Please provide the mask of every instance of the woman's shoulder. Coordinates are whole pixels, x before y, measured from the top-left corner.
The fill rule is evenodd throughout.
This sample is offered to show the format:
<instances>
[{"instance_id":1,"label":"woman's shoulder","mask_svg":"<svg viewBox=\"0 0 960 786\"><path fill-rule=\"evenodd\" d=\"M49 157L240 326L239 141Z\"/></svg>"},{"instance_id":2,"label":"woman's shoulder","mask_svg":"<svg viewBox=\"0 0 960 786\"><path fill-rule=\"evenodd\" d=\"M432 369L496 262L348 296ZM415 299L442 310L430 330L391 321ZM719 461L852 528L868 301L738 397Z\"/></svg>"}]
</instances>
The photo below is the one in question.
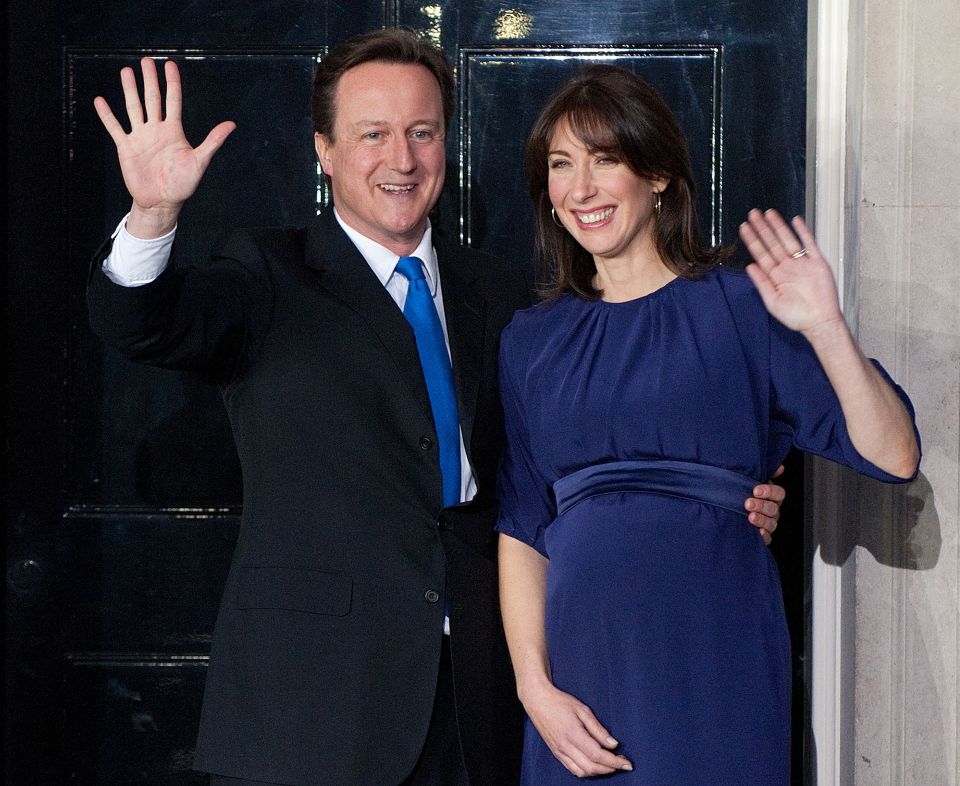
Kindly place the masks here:
<instances>
[{"instance_id":1,"label":"woman's shoulder","mask_svg":"<svg viewBox=\"0 0 960 786\"><path fill-rule=\"evenodd\" d=\"M732 304L736 303L739 307L755 310L759 308L759 313L766 313L758 292L750 278L743 268L723 264L716 266L707 272L701 280L720 290L726 300Z\"/></svg>"},{"instance_id":2,"label":"woman's shoulder","mask_svg":"<svg viewBox=\"0 0 960 786\"><path fill-rule=\"evenodd\" d=\"M564 326L569 324L572 314L583 301L575 295L565 294L556 297L543 300L529 307L516 311L511 320L502 332L501 341L504 353L525 355L530 349L539 344L545 335L550 335L565 330Z\"/></svg>"},{"instance_id":3,"label":"woman's shoulder","mask_svg":"<svg viewBox=\"0 0 960 786\"><path fill-rule=\"evenodd\" d=\"M516 311L507 329L513 332L522 334L528 331L537 332L545 326L564 319L583 301L578 297L570 293L566 293L559 296L542 300L529 307Z\"/></svg>"}]
</instances>

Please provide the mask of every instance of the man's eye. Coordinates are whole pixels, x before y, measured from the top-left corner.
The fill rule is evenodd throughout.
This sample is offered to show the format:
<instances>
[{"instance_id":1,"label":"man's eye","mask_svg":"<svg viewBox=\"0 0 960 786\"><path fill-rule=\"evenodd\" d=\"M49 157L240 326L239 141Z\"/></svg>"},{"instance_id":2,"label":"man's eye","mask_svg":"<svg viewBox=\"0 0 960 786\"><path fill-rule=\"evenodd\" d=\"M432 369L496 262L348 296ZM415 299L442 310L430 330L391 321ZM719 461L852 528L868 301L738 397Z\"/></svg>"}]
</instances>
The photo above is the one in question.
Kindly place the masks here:
<instances>
[{"instance_id":1,"label":"man's eye","mask_svg":"<svg viewBox=\"0 0 960 786\"><path fill-rule=\"evenodd\" d=\"M376 131L365 133L364 138L371 141L378 141L382 136L382 132Z\"/></svg>"},{"instance_id":2,"label":"man's eye","mask_svg":"<svg viewBox=\"0 0 960 786\"><path fill-rule=\"evenodd\" d=\"M417 130L412 133L413 138L418 141L428 141L434 138L433 132L426 130Z\"/></svg>"}]
</instances>

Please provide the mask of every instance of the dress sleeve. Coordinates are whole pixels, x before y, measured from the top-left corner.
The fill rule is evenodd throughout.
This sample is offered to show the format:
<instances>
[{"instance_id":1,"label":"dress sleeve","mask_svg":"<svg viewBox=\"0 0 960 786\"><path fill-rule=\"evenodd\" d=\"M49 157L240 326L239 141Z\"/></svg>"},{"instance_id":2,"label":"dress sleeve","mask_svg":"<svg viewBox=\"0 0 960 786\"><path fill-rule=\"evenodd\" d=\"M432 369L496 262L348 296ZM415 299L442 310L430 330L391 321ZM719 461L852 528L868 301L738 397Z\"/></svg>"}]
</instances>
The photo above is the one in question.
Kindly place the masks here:
<instances>
[{"instance_id":1,"label":"dress sleeve","mask_svg":"<svg viewBox=\"0 0 960 786\"><path fill-rule=\"evenodd\" d=\"M839 401L811 345L801 334L785 327L772 316L768 316L770 327L771 421L770 448L771 467L779 464L790 445L849 467L860 473L885 482L903 483L913 479L900 478L884 471L862 457L851 442ZM920 440L915 421L915 410L905 391L896 384L879 362L870 360L903 402L913 422L918 448Z\"/></svg>"},{"instance_id":2,"label":"dress sleeve","mask_svg":"<svg viewBox=\"0 0 960 786\"><path fill-rule=\"evenodd\" d=\"M499 532L517 539L532 547L545 557L549 557L544 542L545 529L555 517L555 503L550 485L543 476L533 458L524 403L520 392L522 388L517 381L520 376L513 338L513 332L508 325L501 340L499 368L501 395L504 409L505 445L501 457L498 475L497 488L500 510L495 529Z\"/></svg>"}]
</instances>

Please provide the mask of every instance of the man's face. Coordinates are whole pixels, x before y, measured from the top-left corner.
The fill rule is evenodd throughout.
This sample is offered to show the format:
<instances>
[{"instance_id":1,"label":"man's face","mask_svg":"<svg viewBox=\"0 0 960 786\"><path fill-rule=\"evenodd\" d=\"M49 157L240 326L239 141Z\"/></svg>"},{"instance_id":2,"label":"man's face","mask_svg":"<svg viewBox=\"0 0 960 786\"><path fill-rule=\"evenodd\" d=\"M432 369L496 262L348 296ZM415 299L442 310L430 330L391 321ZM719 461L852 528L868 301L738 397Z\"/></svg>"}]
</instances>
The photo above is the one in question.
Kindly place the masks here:
<instances>
[{"instance_id":1,"label":"man's face","mask_svg":"<svg viewBox=\"0 0 960 786\"><path fill-rule=\"evenodd\" d=\"M323 170L331 179L335 206L342 220L352 228L401 256L412 252L422 238L429 212L440 196L445 172L444 139L445 132L441 93L437 81L427 69L418 65L368 62L346 71L339 80L335 98L334 142L320 134L315 134L315 147Z\"/></svg>"}]
</instances>

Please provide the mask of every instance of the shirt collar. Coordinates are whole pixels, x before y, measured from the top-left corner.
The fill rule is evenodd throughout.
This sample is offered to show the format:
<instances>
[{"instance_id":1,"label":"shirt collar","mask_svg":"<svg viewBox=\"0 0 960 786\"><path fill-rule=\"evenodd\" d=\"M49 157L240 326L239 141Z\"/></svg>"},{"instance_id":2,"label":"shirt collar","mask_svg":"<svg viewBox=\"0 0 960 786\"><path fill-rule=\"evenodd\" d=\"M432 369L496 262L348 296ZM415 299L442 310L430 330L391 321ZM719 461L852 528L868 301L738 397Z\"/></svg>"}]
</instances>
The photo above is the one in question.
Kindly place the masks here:
<instances>
[{"instance_id":1,"label":"shirt collar","mask_svg":"<svg viewBox=\"0 0 960 786\"><path fill-rule=\"evenodd\" d=\"M385 286L395 272L396 265L400 257L385 247L356 231L345 223L334 208L334 216L341 227L359 251L382 285ZM422 259L425 274L431 293L435 295L439 276L437 258L432 242L432 228L428 218L424 233L419 244L410 255Z\"/></svg>"}]
</instances>

